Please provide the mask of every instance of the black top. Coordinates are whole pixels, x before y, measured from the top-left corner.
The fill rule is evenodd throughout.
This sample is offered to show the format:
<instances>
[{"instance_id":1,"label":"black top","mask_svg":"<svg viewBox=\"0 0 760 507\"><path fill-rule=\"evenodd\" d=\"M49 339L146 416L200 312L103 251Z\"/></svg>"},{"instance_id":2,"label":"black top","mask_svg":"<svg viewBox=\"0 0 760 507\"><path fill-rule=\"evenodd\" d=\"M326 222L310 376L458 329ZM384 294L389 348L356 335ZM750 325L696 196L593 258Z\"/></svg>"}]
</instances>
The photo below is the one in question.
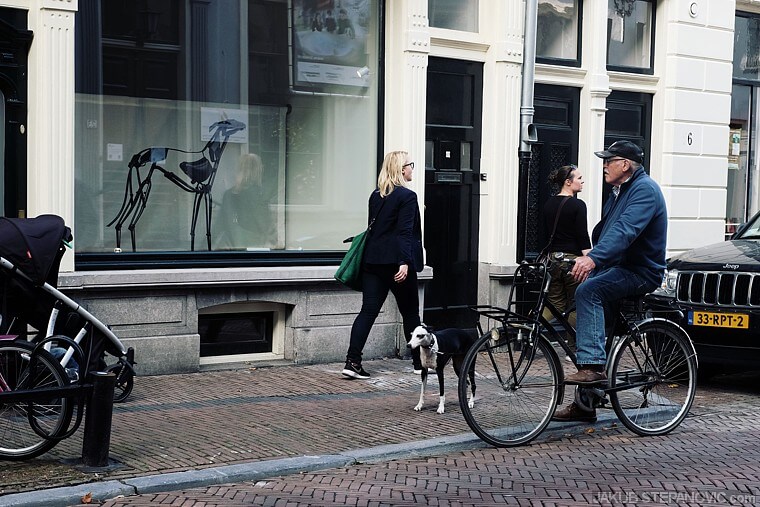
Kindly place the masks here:
<instances>
[{"instance_id":1,"label":"black top","mask_svg":"<svg viewBox=\"0 0 760 507\"><path fill-rule=\"evenodd\" d=\"M420 217L416 193L405 187L398 186L386 198L381 198L378 189L370 195L368 221L376 217L365 246L364 262L371 264L391 264L396 265L405 264L419 273L423 268L422 242Z\"/></svg>"},{"instance_id":2,"label":"black top","mask_svg":"<svg viewBox=\"0 0 760 507\"><path fill-rule=\"evenodd\" d=\"M553 241L548 251L570 253L581 256L582 250L592 248L587 228L587 211L585 203L581 200L570 196L561 211ZM549 198L543 207L543 226L546 240L549 240L560 204L567 196L556 195Z\"/></svg>"}]
</instances>

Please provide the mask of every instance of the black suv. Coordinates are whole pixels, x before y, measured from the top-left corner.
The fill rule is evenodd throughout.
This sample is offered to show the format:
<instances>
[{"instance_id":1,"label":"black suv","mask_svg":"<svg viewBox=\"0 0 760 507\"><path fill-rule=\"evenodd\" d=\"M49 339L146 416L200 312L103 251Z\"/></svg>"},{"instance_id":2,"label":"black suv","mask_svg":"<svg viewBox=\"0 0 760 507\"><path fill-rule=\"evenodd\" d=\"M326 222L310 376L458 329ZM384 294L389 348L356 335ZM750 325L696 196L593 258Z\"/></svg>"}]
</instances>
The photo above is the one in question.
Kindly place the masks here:
<instances>
[{"instance_id":1,"label":"black suv","mask_svg":"<svg viewBox=\"0 0 760 507\"><path fill-rule=\"evenodd\" d=\"M691 250L669 259L666 273L662 287L653 293L648 299L670 304L681 309L683 316L675 317L692 338L699 360L700 374L703 378L719 371L734 371L740 369L760 369L760 212L727 241Z\"/></svg>"}]
</instances>

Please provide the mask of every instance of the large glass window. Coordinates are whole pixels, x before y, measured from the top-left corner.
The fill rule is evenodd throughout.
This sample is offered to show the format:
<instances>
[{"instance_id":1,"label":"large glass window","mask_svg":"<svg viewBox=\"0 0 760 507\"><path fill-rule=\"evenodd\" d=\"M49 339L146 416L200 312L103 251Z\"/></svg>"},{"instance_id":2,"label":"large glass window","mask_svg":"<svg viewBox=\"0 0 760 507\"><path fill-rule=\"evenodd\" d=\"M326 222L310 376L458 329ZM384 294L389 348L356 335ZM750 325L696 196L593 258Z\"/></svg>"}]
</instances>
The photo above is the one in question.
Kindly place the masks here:
<instances>
[{"instance_id":1,"label":"large glass window","mask_svg":"<svg viewBox=\"0 0 760 507\"><path fill-rule=\"evenodd\" d=\"M265 251L344 250L343 238L366 226L366 201L377 175L377 137L379 37L379 0L212 0L194 3L178 0L80 0L77 24L75 243L77 253L108 253L118 248L140 252L206 251Z\"/></svg>"},{"instance_id":2,"label":"large glass window","mask_svg":"<svg viewBox=\"0 0 760 507\"><path fill-rule=\"evenodd\" d=\"M607 59L607 66L611 69L632 72L653 73L654 4L649 0L608 0L608 20L607 32L608 36Z\"/></svg>"},{"instance_id":3,"label":"large glass window","mask_svg":"<svg viewBox=\"0 0 760 507\"><path fill-rule=\"evenodd\" d=\"M730 237L739 225L747 220L760 209L760 157L758 157L758 131L760 127L760 47L760 17L742 13L735 17L733 67L733 84L731 100L731 117L728 144L728 162L726 224L726 237Z\"/></svg>"},{"instance_id":4,"label":"large glass window","mask_svg":"<svg viewBox=\"0 0 760 507\"><path fill-rule=\"evenodd\" d=\"M478 14L479 6L479 0L428 0L428 13L429 23L431 27L448 29L471 32L478 32L478 26L479 18Z\"/></svg>"},{"instance_id":5,"label":"large glass window","mask_svg":"<svg viewBox=\"0 0 760 507\"><path fill-rule=\"evenodd\" d=\"M580 30L579 13L581 9L581 0L539 0L538 5L536 50L537 60L547 60L551 63L559 63L580 66L579 52Z\"/></svg>"},{"instance_id":6,"label":"large glass window","mask_svg":"<svg viewBox=\"0 0 760 507\"><path fill-rule=\"evenodd\" d=\"M760 80L760 17L750 16L736 16L735 20L734 43L733 76L736 79Z\"/></svg>"}]
</instances>

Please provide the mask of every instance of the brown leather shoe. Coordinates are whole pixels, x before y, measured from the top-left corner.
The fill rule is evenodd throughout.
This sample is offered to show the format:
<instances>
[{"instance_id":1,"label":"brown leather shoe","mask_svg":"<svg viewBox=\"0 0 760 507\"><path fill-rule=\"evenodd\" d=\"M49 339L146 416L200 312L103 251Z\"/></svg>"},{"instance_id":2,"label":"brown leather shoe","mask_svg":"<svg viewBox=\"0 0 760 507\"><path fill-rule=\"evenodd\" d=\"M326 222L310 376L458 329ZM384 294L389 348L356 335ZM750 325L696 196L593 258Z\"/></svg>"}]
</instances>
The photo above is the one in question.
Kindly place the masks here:
<instances>
[{"instance_id":1,"label":"brown leather shoe","mask_svg":"<svg viewBox=\"0 0 760 507\"><path fill-rule=\"evenodd\" d=\"M597 371L586 368L581 368L575 373L566 377L565 378L565 384L593 384L605 381L607 380L607 374L603 371Z\"/></svg>"},{"instance_id":2,"label":"brown leather shoe","mask_svg":"<svg viewBox=\"0 0 760 507\"><path fill-rule=\"evenodd\" d=\"M573 421L592 422L590 423L596 422L597 419L595 410L589 411L584 410L579 407L573 401L571 404L564 408L555 412L552 418L553 421L568 422Z\"/></svg>"}]
</instances>

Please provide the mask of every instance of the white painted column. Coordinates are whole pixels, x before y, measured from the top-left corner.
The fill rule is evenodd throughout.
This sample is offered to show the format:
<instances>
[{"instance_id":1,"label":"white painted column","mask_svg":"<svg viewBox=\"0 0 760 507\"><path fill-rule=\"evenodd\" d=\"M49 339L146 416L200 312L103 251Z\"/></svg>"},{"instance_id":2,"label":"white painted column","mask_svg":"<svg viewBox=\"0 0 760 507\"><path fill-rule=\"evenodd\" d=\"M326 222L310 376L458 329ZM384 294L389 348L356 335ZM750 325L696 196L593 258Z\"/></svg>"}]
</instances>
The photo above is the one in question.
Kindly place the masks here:
<instances>
[{"instance_id":1,"label":"white painted column","mask_svg":"<svg viewBox=\"0 0 760 507\"><path fill-rule=\"evenodd\" d=\"M480 185L480 242L479 255L481 263L491 264L490 271L506 269L516 264L517 200L519 165L520 127L520 108L522 77L524 2L489 3L488 15L481 18L481 28L489 35L488 40L495 41L488 52L484 68L481 172L486 173L488 179Z\"/></svg>"},{"instance_id":2,"label":"white painted column","mask_svg":"<svg viewBox=\"0 0 760 507\"><path fill-rule=\"evenodd\" d=\"M75 50L74 17L78 5L76 0L37 0L31 2L29 13L29 28L35 33L29 52L28 100L29 104L27 124L28 140L28 151L27 216L31 217L47 213L57 214L63 217L67 224L72 225L74 218L74 154ZM73 271L73 255L66 254L61 266L61 271Z\"/></svg>"},{"instance_id":3,"label":"white painted column","mask_svg":"<svg viewBox=\"0 0 760 507\"><path fill-rule=\"evenodd\" d=\"M602 161L593 153L604 148L604 142L606 111L606 100L611 92L609 78L606 67L607 23L608 0L591 0L584 3L582 43L583 53L583 66L587 71L585 85L581 94L579 147L578 164L585 175L584 192L578 196L587 203L589 232L598 221L601 215L603 183Z\"/></svg>"},{"instance_id":4,"label":"white painted column","mask_svg":"<svg viewBox=\"0 0 760 507\"><path fill-rule=\"evenodd\" d=\"M430 37L428 24L426 0L394 0L386 3L386 40L384 144L385 152L396 150L407 150L415 163L414 179L409 187L418 194L419 205L423 209L425 184L424 177L426 103L426 95L428 56L430 49Z\"/></svg>"},{"instance_id":5,"label":"white painted column","mask_svg":"<svg viewBox=\"0 0 760 507\"><path fill-rule=\"evenodd\" d=\"M652 142L653 153L661 156L652 160L652 176L660 183L667 202L669 214L668 254L723 240L726 198L728 138L731 104L734 17L736 5L735 0L685 0L662 3L658 9L658 35L656 49L656 70L662 76L656 97Z\"/></svg>"}]
</instances>

